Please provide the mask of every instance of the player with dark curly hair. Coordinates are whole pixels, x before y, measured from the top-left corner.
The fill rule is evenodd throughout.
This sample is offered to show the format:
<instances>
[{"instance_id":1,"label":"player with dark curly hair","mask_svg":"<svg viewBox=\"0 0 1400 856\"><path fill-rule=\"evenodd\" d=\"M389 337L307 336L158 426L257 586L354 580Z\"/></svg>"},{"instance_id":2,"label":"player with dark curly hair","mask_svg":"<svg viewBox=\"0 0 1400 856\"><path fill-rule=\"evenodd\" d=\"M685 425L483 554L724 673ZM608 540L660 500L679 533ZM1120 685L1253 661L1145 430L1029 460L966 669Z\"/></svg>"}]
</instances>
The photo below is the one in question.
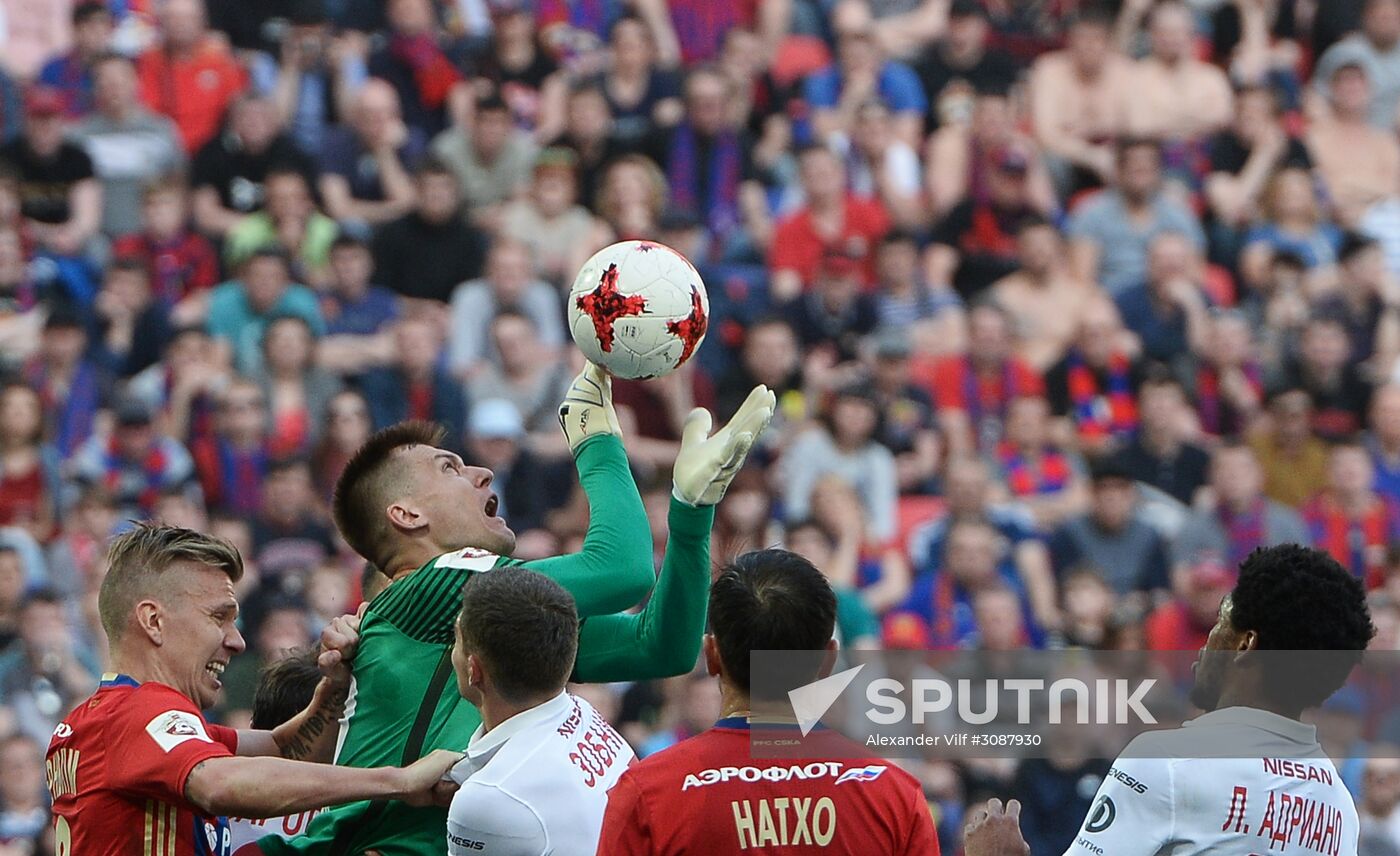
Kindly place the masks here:
<instances>
[{"instance_id":1,"label":"player with dark curly hair","mask_svg":"<svg viewBox=\"0 0 1400 856\"><path fill-rule=\"evenodd\" d=\"M1225 597L1197 664L1190 701L1207 712L1175 730L1143 733L1126 747L1101 785L1089 813L1066 856L1232 854L1284 851L1331 856L1358 852L1358 818L1355 806L1333 763L1318 744L1315 726L1300 721L1304 710L1321 704L1343 685L1375 633L1362 584L1325 551L1290 544L1255 550L1242 564L1235 589ZM1024 856L1030 852L1017 827L1019 805L992 800L986 809L974 813L966 833L965 856Z\"/></svg>"}]
</instances>

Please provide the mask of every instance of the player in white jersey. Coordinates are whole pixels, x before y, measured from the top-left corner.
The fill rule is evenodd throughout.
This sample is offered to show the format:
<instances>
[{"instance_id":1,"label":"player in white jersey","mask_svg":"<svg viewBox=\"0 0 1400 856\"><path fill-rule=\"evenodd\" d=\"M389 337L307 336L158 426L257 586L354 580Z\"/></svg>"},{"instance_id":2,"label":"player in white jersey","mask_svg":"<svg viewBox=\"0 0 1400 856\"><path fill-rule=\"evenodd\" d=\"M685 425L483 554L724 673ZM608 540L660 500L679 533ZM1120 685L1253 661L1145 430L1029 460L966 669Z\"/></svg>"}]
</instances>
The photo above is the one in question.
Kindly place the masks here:
<instances>
[{"instance_id":1,"label":"player in white jersey","mask_svg":"<svg viewBox=\"0 0 1400 856\"><path fill-rule=\"evenodd\" d=\"M595 856L609 790L635 758L629 745L588 702L564 691L576 654L579 622L572 598L561 586L539 573L521 568L499 568L470 577L463 588L463 608L458 618L452 660L460 693L480 709L482 722L468 743L466 756L451 773L460 786L448 811L447 852L453 856Z\"/></svg>"},{"instance_id":2,"label":"player in white jersey","mask_svg":"<svg viewBox=\"0 0 1400 856\"><path fill-rule=\"evenodd\" d=\"M1321 704L1343 684L1375 632L1361 583L1326 553L1292 544L1256 550L1241 566L1236 588L1226 597L1197 664L1191 702L1206 712L1179 729L1142 734L1127 746L1100 787L1084 823L1065 856L1245 856L1275 853L1308 856L1353 856L1357 853L1359 815L1333 764L1318 745L1315 727L1300 721L1304 709ZM1030 851L1016 826L1019 806L1012 800L1004 813L995 799L986 809L975 813L966 830L966 856L1023 856Z\"/></svg>"}]
</instances>

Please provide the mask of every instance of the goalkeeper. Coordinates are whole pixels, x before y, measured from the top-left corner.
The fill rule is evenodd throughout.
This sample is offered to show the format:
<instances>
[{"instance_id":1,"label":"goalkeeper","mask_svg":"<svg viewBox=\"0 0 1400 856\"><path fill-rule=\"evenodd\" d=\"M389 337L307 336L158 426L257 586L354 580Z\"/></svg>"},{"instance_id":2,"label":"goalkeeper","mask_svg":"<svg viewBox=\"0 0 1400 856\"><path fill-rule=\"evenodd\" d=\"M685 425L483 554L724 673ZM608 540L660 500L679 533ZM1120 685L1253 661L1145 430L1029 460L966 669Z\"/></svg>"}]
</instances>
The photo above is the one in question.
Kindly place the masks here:
<instances>
[{"instance_id":1,"label":"goalkeeper","mask_svg":"<svg viewBox=\"0 0 1400 856\"><path fill-rule=\"evenodd\" d=\"M394 580L365 613L336 764L358 767L396 765L437 748L462 751L480 721L479 712L452 687L451 650L462 585L471 574L510 564L516 537L497 512L489 470L464 466L457 455L437 447L442 434L425 423L409 422L379 431L357 451L335 486L334 509L337 526L350 545ZM715 505L773 413L774 397L765 387L756 387L728 425L710 437L710 414L699 408L688 416L674 469L668 544L659 581L654 575L648 522L621 443L608 375L590 363L573 382L558 413L591 508L589 527L580 553L529 562L527 566L556 580L574 596L582 622L573 679L584 682L642 680L684 673L695 664L703 633L709 576L709 534ZM303 836L288 840L266 837L258 843L265 854L356 854L372 849L385 856L424 856L443 852L446 826L445 809L411 807L399 802L358 802L319 814ZM656 591L641 614L622 614L656 583Z\"/></svg>"}]
</instances>

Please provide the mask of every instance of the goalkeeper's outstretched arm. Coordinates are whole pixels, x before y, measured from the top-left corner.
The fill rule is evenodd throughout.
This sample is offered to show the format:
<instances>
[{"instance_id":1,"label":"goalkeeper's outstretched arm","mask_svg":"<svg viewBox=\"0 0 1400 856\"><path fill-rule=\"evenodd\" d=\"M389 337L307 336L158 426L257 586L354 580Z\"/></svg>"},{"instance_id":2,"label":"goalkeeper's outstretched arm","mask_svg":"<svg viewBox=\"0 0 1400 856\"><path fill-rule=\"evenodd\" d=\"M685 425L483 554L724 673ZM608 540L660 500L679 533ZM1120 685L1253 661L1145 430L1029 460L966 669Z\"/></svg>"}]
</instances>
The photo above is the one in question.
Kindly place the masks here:
<instances>
[{"instance_id":1,"label":"goalkeeper's outstretched arm","mask_svg":"<svg viewBox=\"0 0 1400 856\"><path fill-rule=\"evenodd\" d=\"M709 542L715 506L742 465L751 446L771 418L775 402L773 394L762 386L755 388L728 426L709 437L710 414L697 408L688 417L675 467L673 494L669 516L670 531L660 579L645 609L641 613L597 616L583 622L574 679L584 682L603 682L650 679L682 674L693 668L699 653L705 624L710 565Z\"/></svg>"},{"instance_id":2,"label":"goalkeeper's outstretched arm","mask_svg":"<svg viewBox=\"0 0 1400 856\"><path fill-rule=\"evenodd\" d=\"M589 503L589 524L582 549L574 554L529 562L527 566L555 579L575 598L580 617L596 616L623 611L639 602L654 585L653 544L645 509L629 467L611 397L611 380L601 368L589 362L571 385L558 411L560 423L575 458L581 483Z\"/></svg>"}]
</instances>

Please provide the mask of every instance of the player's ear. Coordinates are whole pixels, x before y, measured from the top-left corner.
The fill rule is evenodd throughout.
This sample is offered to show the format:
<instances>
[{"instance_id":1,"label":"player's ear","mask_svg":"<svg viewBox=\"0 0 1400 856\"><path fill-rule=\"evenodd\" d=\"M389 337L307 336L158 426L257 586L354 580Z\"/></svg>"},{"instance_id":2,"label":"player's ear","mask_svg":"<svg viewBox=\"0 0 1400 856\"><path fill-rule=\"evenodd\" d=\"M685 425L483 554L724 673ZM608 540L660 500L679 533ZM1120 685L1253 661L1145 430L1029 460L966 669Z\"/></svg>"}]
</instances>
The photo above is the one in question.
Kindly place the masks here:
<instances>
[{"instance_id":1,"label":"player's ear","mask_svg":"<svg viewBox=\"0 0 1400 856\"><path fill-rule=\"evenodd\" d=\"M397 502L388 506L386 514L394 527L402 531L412 532L425 526L426 522L421 514L415 509L401 502Z\"/></svg>"},{"instance_id":2,"label":"player's ear","mask_svg":"<svg viewBox=\"0 0 1400 856\"><path fill-rule=\"evenodd\" d=\"M715 637L711 633L706 633L703 638L702 651L707 675L718 677L721 673L721 661Z\"/></svg>"},{"instance_id":3,"label":"player's ear","mask_svg":"<svg viewBox=\"0 0 1400 856\"><path fill-rule=\"evenodd\" d=\"M140 631L145 634L152 644L159 646L163 644L163 614L160 604L152 600L142 600L134 607L134 621Z\"/></svg>"},{"instance_id":4,"label":"player's ear","mask_svg":"<svg viewBox=\"0 0 1400 856\"><path fill-rule=\"evenodd\" d=\"M835 665L839 647L839 644L835 638L831 638L824 648L824 652L818 674L819 679L827 677L832 673Z\"/></svg>"},{"instance_id":5,"label":"player's ear","mask_svg":"<svg viewBox=\"0 0 1400 856\"><path fill-rule=\"evenodd\" d=\"M466 659L467 673L467 680L468 686L478 689L482 687L485 681L485 673L480 660L475 654L468 654Z\"/></svg>"}]
</instances>

